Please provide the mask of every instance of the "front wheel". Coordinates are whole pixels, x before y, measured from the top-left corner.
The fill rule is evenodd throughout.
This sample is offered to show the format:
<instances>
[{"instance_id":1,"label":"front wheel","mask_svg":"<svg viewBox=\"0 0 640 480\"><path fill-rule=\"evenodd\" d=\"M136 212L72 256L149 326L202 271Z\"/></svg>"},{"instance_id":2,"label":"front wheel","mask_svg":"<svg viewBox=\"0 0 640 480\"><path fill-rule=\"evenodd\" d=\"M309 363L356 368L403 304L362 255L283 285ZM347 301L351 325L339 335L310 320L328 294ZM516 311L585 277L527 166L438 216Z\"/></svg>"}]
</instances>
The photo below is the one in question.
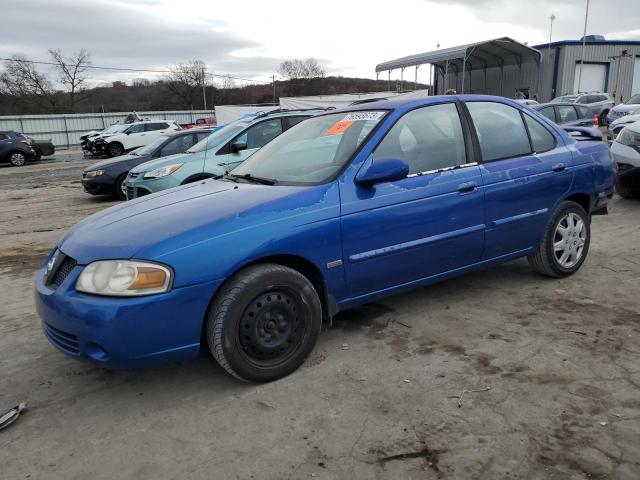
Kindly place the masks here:
<instances>
[{"instance_id":1,"label":"front wheel","mask_svg":"<svg viewBox=\"0 0 640 480\"><path fill-rule=\"evenodd\" d=\"M34 157L34 161L38 161L41 160L42 156L42 152L40 149L36 148L34 148L35 155Z\"/></svg>"},{"instance_id":2,"label":"front wheel","mask_svg":"<svg viewBox=\"0 0 640 480\"><path fill-rule=\"evenodd\" d=\"M590 241L590 226L589 217L583 207L574 202L564 201L558 207L547 224L537 252L527 257L530 265L536 271L544 275L558 278L568 276L576 272L585 260L588 252Z\"/></svg>"},{"instance_id":3,"label":"front wheel","mask_svg":"<svg viewBox=\"0 0 640 480\"><path fill-rule=\"evenodd\" d=\"M116 181L114 187L114 192L116 197L121 200L127 200L126 189L126 185L125 181L128 173L123 173L125 174L120 175Z\"/></svg>"},{"instance_id":4,"label":"front wheel","mask_svg":"<svg viewBox=\"0 0 640 480\"><path fill-rule=\"evenodd\" d=\"M11 165L16 166L22 166L26 163L26 158L24 154L20 152L14 152L10 154L10 161Z\"/></svg>"},{"instance_id":5,"label":"front wheel","mask_svg":"<svg viewBox=\"0 0 640 480\"><path fill-rule=\"evenodd\" d=\"M208 345L215 359L230 374L243 381L260 383L272 381L290 374L298 368L313 349L320 332L322 317L322 311L318 294L310 281L296 270L277 264L258 264L244 269L234 275L217 294L208 313L206 332Z\"/></svg>"}]
</instances>

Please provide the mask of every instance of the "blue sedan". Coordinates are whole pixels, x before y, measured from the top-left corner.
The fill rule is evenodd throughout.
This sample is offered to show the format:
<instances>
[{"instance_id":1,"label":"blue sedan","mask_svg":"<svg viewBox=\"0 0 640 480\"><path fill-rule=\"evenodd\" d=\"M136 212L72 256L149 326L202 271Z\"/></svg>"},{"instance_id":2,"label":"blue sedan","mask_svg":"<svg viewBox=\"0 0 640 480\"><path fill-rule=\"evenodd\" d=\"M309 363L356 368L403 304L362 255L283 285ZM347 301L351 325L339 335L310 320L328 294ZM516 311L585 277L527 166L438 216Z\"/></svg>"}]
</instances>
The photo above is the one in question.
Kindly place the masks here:
<instances>
[{"instance_id":1,"label":"blue sedan","mask_svg":"<svg viewBox=\"0 0 640 480\"><path fill-rule=\"evenodd\" d=\"M589 251L591 215L605 213L614 185L615 167L608 149L595 130L574 128L575 137L532 110L500 97L462 95L370 103L318 115L288 130L227 175L154 194L94 214L72 227L52 251L36 278L36 303L46 338L63 353L111 367L130 367L193 358L205 347L229 373L244 381L265 383L296 371L315 345L322 325L342 310L477 269L526 256L534 270L550 277L565 277L578 271Z\"/></svg>"}]
</instances>

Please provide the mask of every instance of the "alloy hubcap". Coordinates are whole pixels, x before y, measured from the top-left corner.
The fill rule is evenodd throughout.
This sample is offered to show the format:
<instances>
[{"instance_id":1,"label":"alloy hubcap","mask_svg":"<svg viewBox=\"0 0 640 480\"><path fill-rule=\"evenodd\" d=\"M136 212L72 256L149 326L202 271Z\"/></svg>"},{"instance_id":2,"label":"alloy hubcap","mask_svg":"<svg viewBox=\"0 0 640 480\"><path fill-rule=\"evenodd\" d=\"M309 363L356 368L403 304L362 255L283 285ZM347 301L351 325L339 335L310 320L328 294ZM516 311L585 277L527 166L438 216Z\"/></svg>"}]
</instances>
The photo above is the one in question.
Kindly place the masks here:
<instances>
[{"instance_id":1,"label":"alloy hubcap","mask_svg":"<svg viewBox=\"0 0 640 480\"><path fill-rule=\"evenodd\" d=\"M288 293L281 291L272 291L257 296L245 310L240 323L239 336L240 345L247 356L253 360L259 362L279 360L290 355L295 350L304 331L304 321L299 315L299 305L297 300Z\"/></svg>"},{"instance_id":2,"label":"alloy hubcap","mask_svg":"<svg viewBox=\"0 0 640 480\"><path fill-rule=\"evenodd\" d=\"M560 266L564 268L570 268L576 265L582 257L586 238L586 229L583 220L575 213L572 212L565 215L557 224L554 236L553 245L555 258Z\"/></svg>"},{"instance_id":3,"label":"alloy hubcap","mask_svg":"<svg viewBox=\"0 0 640 480\"><path fill-rule=\"evenodd\" d=\"M25 156L19 153L15 153L11 155L10 159L12 164L15 165L23 165L25 161Z\"/></svg>"},{"instance_id":4,"label":"alloy hubcap","mask_svg":"<svg viewBox=\"0 0 640 480\"><path fill-rule=\"evenodd\" d=\"M122 194L126 199L127 193L126 181L122 181L124 182L121 182L121 188Z\"/></svg>"}]
</instances>

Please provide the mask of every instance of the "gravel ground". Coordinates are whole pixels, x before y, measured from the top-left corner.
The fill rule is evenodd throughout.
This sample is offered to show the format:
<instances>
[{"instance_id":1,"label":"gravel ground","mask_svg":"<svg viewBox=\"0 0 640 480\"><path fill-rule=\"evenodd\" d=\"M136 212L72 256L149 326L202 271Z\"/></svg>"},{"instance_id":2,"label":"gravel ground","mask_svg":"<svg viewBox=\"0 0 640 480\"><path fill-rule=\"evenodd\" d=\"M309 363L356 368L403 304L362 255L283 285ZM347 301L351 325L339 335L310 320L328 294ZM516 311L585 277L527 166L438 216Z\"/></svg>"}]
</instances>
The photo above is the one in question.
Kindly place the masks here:
<instances>
[{"instance_id":1,"label":"gravel ground","mask_svg":"<svg viewBox=\"0 0 640 480\"><path fill-rule=\"evenodd\" d=\"M86 195L79 184L80 170L89 163L76 151L56 153L56 158L21 168L0 167L0 293L0 411L26 399L30 407L13 426L0 432L0 479L110 479L115 478L162 479L336 479L640 479L640 203L615 198L608 216L593 218L591 252L581 271L567 280L551 280L533 274L523 259L339 314L302 369L289 377L267 385L251 386L234 381L208 355L190 363L152 370L113 372L69 359L50 346L42 335L32 299L32 277L47 252L67 228L85 216L114 204L114 200Z\"/></svg>"}]
</instances>

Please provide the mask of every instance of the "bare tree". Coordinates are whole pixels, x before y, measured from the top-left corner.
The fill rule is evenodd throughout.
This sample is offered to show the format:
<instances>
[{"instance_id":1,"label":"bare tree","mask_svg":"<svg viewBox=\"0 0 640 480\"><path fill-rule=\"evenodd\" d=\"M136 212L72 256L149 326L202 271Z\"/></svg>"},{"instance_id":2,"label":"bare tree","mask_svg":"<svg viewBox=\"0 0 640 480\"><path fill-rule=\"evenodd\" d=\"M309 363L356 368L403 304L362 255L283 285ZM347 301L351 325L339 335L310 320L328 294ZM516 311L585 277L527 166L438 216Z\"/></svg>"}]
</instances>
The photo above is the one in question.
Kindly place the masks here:
<instances>
[{"instance_id":1,"label":"bare tree","mask_svg":"<svg viewBox=\"0 0 640 480\"><path fill-rule=\"evenodd\" d=\"M59 81L69 93L69 101L71 113L75 111L76 102L83 100L87 96L78 96L77 94L83 90L86 84L87 77L86 72L91 65L90 53L84 49L82 49L68 57L64 56L61 50L56 50L50 49L49 53L59 74Z\"/></svg>"},{"instance_id":2,"label":"bare tree","mask_svg":"<svg viewBox=\"0 0 640 480\"><path fill-rule=\"evenodd\" d=\"M232 89L237 87L236 81L234 79L231 75L227 75L223 77L222 77L219 88L224 89Z\"/></svg>"},{"instance_id":3,"label":"bare tree","mask_svg":"<svg viewBox=\"0 0 640 480\"><path fill-rule=\"evenodd\" d=\"M202 96L203 87L206 87L207 83L206 66L201 60L192 60L184 64L179 64L171 68L169 73L166 78L166 84L169 90L183 101L185 107L193 108L197 98Z\"/></svg>"},{"instance_id":4,"label":"bare tree","mask_svg":"<svg viewBox=\"0 0 640 480\"><path fill-rule=\"evenodd\" d=\"M294 79L308 79L322 77L325 75L325 70L317 59L311 57L304 59L295 59L283 61L280 66L278 73L283 76L291 80Z\"/></svg>"},{"instance_id":5,"label":"bare tree","mask_svg":"<svg viewBox=\"0 0 640 480\"><path fill-rule=\"evenodd\" d=\"M0 93L22 100L44 100L54 112L57 110L58 100L56 93L48 77L37 69L34 63L29 60L26 56L19 54L11 56L11 60L5 61L5 70L0 76Z\"/></svg>"}]
</instances>

